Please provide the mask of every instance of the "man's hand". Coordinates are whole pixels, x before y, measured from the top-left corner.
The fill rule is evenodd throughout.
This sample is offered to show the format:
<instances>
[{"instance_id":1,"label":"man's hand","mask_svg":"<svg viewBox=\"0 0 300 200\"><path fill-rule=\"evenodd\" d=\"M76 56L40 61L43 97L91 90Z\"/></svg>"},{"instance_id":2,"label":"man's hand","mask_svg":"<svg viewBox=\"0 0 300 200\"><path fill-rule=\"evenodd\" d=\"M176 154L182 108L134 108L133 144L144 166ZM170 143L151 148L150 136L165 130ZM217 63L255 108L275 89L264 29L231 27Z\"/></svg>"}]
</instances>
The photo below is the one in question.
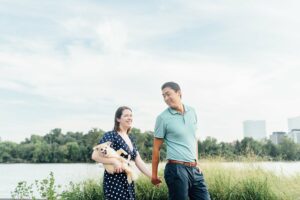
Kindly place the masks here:
<instances>
[{"instance_id":1,"label":"man's hand","mask_svg":"<svg viewBox=\"0 0 300 200\"><path fill-rule=\"evenodd\" d=\"M154 175L151 179L152 184L156 186L157 186L162 182L159 177L154 177Z\"/></svg>"},{"instance_id":2,"label":"man's hand","mask_svg":"<svg viewBox=\"0 0 300 200\"><path fill-rule=\"evenodd\" d=\"M202 174L202 170L199 165L199 164L195 167L197 168L199 173Z\"/></svg>"}]
</instances>

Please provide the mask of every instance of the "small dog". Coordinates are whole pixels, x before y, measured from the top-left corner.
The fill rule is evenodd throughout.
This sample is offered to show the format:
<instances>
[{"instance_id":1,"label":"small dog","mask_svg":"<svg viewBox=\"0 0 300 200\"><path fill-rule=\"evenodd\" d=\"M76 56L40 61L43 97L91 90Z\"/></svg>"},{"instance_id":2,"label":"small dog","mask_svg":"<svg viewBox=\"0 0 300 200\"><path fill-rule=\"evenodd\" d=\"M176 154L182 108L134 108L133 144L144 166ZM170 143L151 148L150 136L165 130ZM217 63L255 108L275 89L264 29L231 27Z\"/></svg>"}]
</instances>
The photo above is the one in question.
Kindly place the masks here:
<instances>
[{"instance_id":1,"label":"small dog","mask_svg":"<svg viewBox=\"0 0 300 200\"><path fill-rule=\"evenodd\" d=\"M133 169L130 166L130 155L126 154L128 153L122 149L120 149L116 151L112 148L110 147L111 143L112 142L105 142L94 147L93 150L98 152L100 155L100 156L108 158L114 158L119 160L122 164L122 169L126 172L127 176L127 180L129 184L133 181L137 179L137 175L135 174ZM114 168L113 164L103 164L104 167L107 172L111 174L115 174L114 173L115 168ZM121 154L128 155L128 159L127 160L121 156Z\"/></svg>"}]
</instances>

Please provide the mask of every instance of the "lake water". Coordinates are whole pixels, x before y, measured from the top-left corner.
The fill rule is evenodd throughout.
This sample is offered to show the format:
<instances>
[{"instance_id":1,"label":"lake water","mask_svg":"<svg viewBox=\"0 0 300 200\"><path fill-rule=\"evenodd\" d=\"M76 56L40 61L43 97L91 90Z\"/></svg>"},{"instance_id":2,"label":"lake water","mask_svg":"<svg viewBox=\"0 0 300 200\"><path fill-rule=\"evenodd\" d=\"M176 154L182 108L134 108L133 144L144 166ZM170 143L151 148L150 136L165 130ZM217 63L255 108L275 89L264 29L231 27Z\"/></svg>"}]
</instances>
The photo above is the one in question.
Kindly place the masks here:
<instances>
[{"instance_id":1,"label":"lake water","mask_svg":"<svg viewBox=\"0 0 300 200\"><path fill-rule=\"evenodd\" d=\"M21 181L25 181L28 183L34 183L35 180L40 180L44 179L48 177L51 171L54 173L55 183L63 186L68 184L71 181L77 183L83 181L87 179L91 179L100 180L103 173L103 169L101 165L91 164L0 164L0 198L6 198L11 197L11 191L13 191L17 185L17 183Z\"/></svg>"},{"instance_id":2,"label":"lake water","mask_svg":"<svg viewBox=\"0 0 300 200\"><path fill-rule=\"evenodd\" d=\"M51 171L54 173L55 183L63 186L61 190L65 189L70 181L77 183L89 179L100 180L103 174L103 170L102 165L90 164L0 164L0 198L7 198L11 197L11 193L16 187L18 182L22 181L26 181L28 183L34 183L35 180L41 180L48 177ZM260 167L263 169L272 171L279 175L293 175L300 172L300 162L269 162L245 163L231 162L233 163L225 163L218 163L225 167L233 167L238 168L249 167Z\"/></svg>"}]
</instances>

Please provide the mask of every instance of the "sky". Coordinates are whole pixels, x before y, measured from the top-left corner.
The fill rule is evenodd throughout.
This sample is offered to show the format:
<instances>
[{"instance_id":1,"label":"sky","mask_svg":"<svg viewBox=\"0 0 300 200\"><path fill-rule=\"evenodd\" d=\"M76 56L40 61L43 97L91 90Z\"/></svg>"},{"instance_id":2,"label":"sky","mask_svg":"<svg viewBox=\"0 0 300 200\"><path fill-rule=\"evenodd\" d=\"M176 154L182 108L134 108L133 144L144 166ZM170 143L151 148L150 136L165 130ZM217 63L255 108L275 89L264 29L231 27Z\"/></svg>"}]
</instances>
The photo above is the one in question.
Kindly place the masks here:
<instances>
[{"instance_id":1,"label":"sky","mask_svg":"<svg viewBox=\"0 0 300 200\"><path fill-rule=\"evenodd\" d=\"M195 107L198 117L200 139L213 137L220 141L228 142L243 139L243 120L266 120L268 136L274 131L288 131L287 120L292 117L300 116L300 56L300 1L288 0L219 1L203 0L101 1L92 0L78 1L34 1L0 0L0 136L2 141L6 140L20 142L34 134L45 135L55 128L61 128L63 132L76 131L86 133L93 128L100 128L106 131L112 130L115 110L120 106L127 105L133 109L134 126L144 131L153 131L156 117L167 107L162 98L160 87L164 82L175 81L182 87L183 103Z\"/></svg>"}]
</instances>

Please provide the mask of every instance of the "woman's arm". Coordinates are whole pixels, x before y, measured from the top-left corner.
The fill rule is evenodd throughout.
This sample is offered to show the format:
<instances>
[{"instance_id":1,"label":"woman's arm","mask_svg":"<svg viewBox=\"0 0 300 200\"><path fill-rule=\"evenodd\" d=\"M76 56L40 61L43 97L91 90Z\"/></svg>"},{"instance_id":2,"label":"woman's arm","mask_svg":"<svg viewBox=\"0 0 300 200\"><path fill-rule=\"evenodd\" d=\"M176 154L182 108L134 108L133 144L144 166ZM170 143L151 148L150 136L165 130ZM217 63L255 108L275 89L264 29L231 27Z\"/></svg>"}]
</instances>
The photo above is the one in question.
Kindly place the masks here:
<instances>
[{"instance_id":1,"label":"woman's arm","mask_svg":"<svg viewBox=\"0 0 300 200\"><path fill-rule=\"evenodd\" d=\"M97 151L93 151L91 158L95 161L99 163L108 164L113 164L115 169L115 172L119 173L123 171L122 168L122 163L118 160L114 158L107 158L100 155Z\"/></svg>"},{"instance_id":2,"label":"woman's arm","mask_svg":"<svg viewBox=\"0 0 300 200\"><path fill-rule=\"evenodd\" d=\"M151 179L152 176L151 172L147 167L145 163L140 156L138 152L137 155L135 159L135 163L138 169L144 174Z\"/></svg>"}]
</instances>

